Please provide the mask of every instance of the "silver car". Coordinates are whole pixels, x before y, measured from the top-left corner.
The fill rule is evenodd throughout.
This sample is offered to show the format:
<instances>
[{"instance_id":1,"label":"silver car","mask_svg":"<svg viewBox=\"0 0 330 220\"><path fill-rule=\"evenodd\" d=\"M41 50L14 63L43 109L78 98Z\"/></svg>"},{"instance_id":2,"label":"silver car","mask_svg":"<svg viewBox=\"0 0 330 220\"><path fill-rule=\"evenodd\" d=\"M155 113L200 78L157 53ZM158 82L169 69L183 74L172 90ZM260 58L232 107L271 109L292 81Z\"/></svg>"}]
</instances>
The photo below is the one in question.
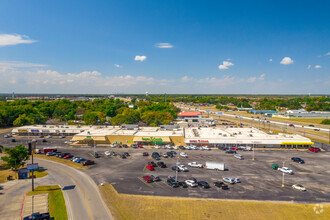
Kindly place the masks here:
<instances>
[{"instance_id":1,"label":"silver car","mask_svg":"<svg viewBox=\"0 0 330 220\"><path fill-rule=\"evenodd\" d=\"M227 178L223 178L223 181L231 184L235 184L236 183L234 179L229 177L225 177Z\"/></svg>"},{"instance_id":2,"label":"silver car","mask_svg":"<svg viewBox=\"0 0 330 220\"><path fill-rule=\"evenodd\" d=\"M238 159L243 160L245 158L243 156L239 154L235 154L234 157Z\"/></svg>"}]
</instances>

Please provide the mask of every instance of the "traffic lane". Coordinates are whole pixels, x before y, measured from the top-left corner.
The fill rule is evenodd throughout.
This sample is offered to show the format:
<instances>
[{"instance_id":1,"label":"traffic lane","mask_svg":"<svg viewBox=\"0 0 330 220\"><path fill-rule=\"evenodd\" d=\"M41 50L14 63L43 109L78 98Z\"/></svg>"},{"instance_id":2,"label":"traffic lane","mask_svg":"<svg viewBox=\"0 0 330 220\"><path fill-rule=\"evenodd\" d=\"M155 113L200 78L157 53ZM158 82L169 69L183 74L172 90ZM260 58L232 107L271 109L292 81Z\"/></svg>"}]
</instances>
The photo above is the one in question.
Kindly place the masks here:
<instances>
[{"instance_id":1,"label":"traffic lane","mask_svg":"<svg viewBox=\"0 0 330 220\"><path fill-rule=\"evenodd\" d=\"M63 191L67 193L69 200L69 204L72 208L73 219L113 219L110 213L106 207L102 199L95 183L89 176L84 173L80 171L62 164L46 160L38 159L36 160L39 162L45 167L52 170L52 173L61 185L62 186L71 186L76 185L73 189Z\"/></svg>"},{"instance_id":2,"label":"traffic lane","mask_svg":"<svg viewBox=\"0 0 330 220\"><path fill-rule=\"evenodd\" d=\"M76 183L72 178L71 176L67 174L67 170L57 164L39 159L35 159L35 161L39 163L39 167L40 166L46 167L49 174L51 176L55 179L55 183L59 184L62 189L65 199L67 208L68 216L69 219L89 219L89 215L86 203L84 202L84 198L83 194L80 189L76 186ZM77 187L72 188L67 190L64 188L69 186L75 186Z\"/></svg>"}]
</instances>

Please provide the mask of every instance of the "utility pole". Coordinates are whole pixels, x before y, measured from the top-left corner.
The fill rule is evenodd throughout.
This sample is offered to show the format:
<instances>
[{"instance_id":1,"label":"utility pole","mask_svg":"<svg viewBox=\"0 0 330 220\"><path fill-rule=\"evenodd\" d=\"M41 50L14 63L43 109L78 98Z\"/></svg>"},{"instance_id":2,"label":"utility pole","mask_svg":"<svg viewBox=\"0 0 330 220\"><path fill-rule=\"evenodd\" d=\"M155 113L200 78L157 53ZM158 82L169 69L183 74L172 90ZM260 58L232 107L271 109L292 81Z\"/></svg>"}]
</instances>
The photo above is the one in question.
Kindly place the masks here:
<instances>
[{"instance_id":1,"label":"utility pole","mask_svg":"<svg viewBox=\"0 0 330 220\"><path fill-rule=\"evenodd\" d=\"M36 141L32 141L31 144L31 149L32 147L31 151L32 149L31 153L32 159L32 165L34 162L34 155L33 157L36 146ZM34 191L34 169L32 169L32 191Z\"/></svg>"},{"instance_id":2,"label":"utility pole","mask_svg":"<svg viewBox=\"0 0 330 220\"><path fill-rule=\"evenodd\" d=\"M254 147L255 149L255 144L253 144L253 156L252 160L255 160L255 154Z\"/></svg>"},{"instance_id":3,"label":"utility pole","mask_svg":"<svg viewBox=\"0 0 330 220\"><path fill-rule=\"evenodd\" d=\"M284 177L285 173L283 172L282 171L283 176L282 174L282 187L285 187L284 182ZM284 160L283 162L283 168L284 166Z\"/></svg>"}]
</instances>

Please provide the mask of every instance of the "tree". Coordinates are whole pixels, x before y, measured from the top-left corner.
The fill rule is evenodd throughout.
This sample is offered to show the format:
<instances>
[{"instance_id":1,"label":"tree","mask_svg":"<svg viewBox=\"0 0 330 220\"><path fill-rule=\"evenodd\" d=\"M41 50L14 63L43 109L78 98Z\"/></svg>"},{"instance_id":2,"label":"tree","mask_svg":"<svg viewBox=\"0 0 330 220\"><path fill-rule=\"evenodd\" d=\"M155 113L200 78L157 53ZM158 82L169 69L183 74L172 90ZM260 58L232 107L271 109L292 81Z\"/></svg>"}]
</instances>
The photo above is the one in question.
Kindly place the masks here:
<instances>
[{"instance_id":1,"label":"tree","mask_svg":"<svg viewBox=\"0 0 330 220\"><path fill-rule=\"evenodd\" d=\"M28 150L28 149L21 145L18 145L13 148L5 148L5 153L9 155L7 156L2 157L2 160L6 162L7 163L6 166L11 168L15 168L13 169L16 170L21 167L25 165L25 161L29 159Z\"/></svg>"},{"instance_id":2,"label":"tree","mask_svg":"<svg viewBox=\"0 0 330 220\"><path fill-rule=\"evenodd\" d=\"M21 114L23 115L19 115L19 117L14 120L13 123L14 126L21 126L25 125L34 124L34 119L33 119L29 117L25 115L27 114Z\"/></svg>"},{"instance_id":3,"label":"tree","mask_svg":"<svg viewBox=\"0 0 330 220\"><path fill-rule=\"evenodd\" d=\"M0 146L0 153L2 153L4 149L4 148L1 144Z\"/></svg>"}]
</instances>

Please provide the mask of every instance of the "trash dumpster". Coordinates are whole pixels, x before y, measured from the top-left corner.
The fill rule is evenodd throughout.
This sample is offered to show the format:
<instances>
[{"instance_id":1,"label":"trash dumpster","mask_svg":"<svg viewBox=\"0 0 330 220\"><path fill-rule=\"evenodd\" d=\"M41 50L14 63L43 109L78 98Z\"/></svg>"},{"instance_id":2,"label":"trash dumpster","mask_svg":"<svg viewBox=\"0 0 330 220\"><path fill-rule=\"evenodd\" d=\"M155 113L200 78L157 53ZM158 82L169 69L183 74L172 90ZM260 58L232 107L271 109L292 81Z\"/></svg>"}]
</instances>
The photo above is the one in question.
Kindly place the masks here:
<instances>
[{"instance_id":1,"label":"trash dumpster","mask_svg":"<svg viewBox=\"0 0 330 220\"><path fill-rule=\"evenodd\" d=\"M28 174L30 171L26 169L20 169L18 172L19 179L27 179L28 178Z\"/></svg>"},{"instance_id":2,"label":"trash dumpster","mask_svg":"<svg viewBox=\"0 0 330 220\"><path fill-rule=\"evenodd\" d=\"M272 168L275 170L277 170L279 167L279 165L277 164L272 164Z\"/></svg>"}]
</instances>

